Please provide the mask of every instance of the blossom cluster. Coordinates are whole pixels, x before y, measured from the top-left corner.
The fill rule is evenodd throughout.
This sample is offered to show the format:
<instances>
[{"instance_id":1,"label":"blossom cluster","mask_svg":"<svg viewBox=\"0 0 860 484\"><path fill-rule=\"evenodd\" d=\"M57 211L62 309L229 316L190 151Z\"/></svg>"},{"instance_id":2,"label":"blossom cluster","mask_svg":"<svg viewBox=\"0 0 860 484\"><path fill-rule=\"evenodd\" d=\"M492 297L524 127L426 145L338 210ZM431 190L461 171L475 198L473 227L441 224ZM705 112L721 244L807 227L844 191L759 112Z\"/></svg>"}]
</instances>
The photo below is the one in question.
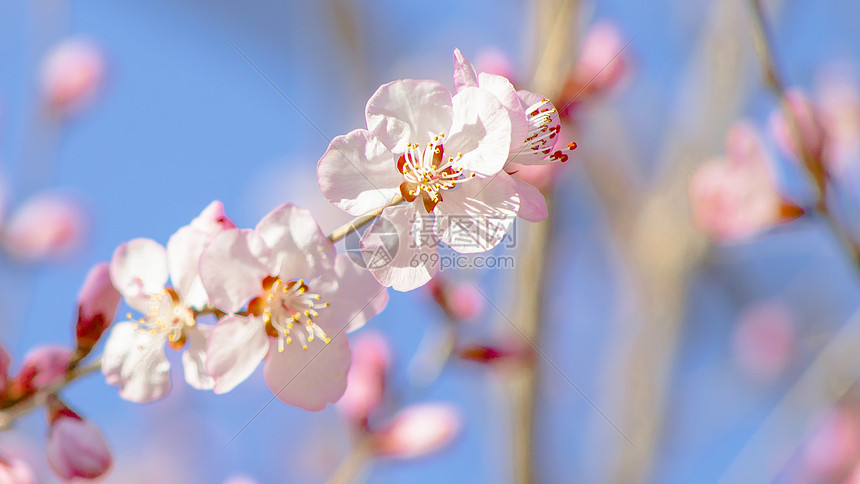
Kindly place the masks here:
<instances>
[{"instance_id":1,"label":"blossom cluster","mask_svg":"<svg viewBox=\"0 0 860 484\"><path fill-rule=\"evenodd\" d=\"M165 245L144 237L124 242L116 249L110 262L94 267L80 294L75 349L43 348L25 361L19 377L7 379L8 359L1 353L0 410L17 406L40 391L47 394L52 437L47 456L62 479L90 479L103 475L111 466L110 454L99 431L57 398L54 386L69 379L110 329L99 366L108 383L117 386L121 397L132 402L148 402L165 397L171 388L169 349L180 352L184 380L193 388L221 394L233 390L264 364L264 377L273 394L284 403L315 412L345 396L349 374L361 374L362 361L350 372L353 356L347 336L381 312L388 302L388 286L401 292L416 289L432 280L438 267L413 261L431 259L440 241L463 253L487 252L500 243L518 217L534 223L548 216L542 191L512 175L525 166L566 162L576 145L561 143L559 113L550 101L534 93L517 89L503 76L478 72L459 50L454 51L454 94L435 80L399 80L381 86L366 104L367 127L333 139L317 165L320 189L333 205L358 218L339 234L325 235L310 212L289 202L276 207L252 228L240 228L226 215L222 202L214 201L187 225L174 232ZM403 440L424 432L428 415L448 424L445 431L431 437L418 453L442 444L455 432L456 417L449 408L430 407L406 411L377 433L379 455L403 453ZM335 249L335 241L369 223L360 238L362 264ZM132 312L112 324L121 297ZM17 473L13 464L0 459L0 470ZM81 452L94 458L74 460Z\"/></svg>"}]
</instances>

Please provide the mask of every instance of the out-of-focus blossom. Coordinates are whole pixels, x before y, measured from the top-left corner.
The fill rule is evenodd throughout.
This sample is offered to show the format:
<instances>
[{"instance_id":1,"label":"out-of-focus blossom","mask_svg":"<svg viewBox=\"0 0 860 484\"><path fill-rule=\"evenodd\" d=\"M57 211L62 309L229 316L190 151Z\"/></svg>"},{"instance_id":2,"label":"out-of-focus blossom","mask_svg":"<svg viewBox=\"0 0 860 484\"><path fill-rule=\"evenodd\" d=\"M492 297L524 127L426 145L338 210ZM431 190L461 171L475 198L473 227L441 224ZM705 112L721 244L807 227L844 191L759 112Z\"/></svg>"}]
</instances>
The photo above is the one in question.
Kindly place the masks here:
<instances>
[{"instance_id":1,"label":"out-of-focus blossom","mask_svg":"<svg viewBox=\"0 0 860 484\"><path fill-rule=\"evenodd\" d=\"M515 68L509 56L503 51L497 48L489 48L478 51L475 57L475 68L478 73L484 72L504 77L510 80L515 84Z\"/></svg>"},{"instance_id":2,"label":"out-of-focus blossom","mask_svg":"<svg viewBox=\"0 0 860 484\"><path fill-rule=\"evenodd\" d=\"M102 86L105 73L105 61L103 53L97 44L88 39L76 38L66 40L54 47L45 57L41 70L41 80L44 99L49 107L55 112L62 114L69 114L77 111L85 107L91 102Z\"/></svg>"},{"instance_id":3,"label":"out-of-focus blossom","mask_svg":"<svg viewBox=\"0 0 860 484\"><path fill-rule=\"evenodd\" d=\"M221 203L215 201L187 226L180 229L169 239L166 249L156 242L148 239L136 239L121 245L115 252L110 265L111 280L130 306L141 312L145 316L137 321L122 322L115 325L105 347L102 371L110 384L120 386L120 395L127 400L143 402L162 398L170 388L169 371L170 365L164 352L165 344L176 350L184 350L182 356L185 378L188 384L197 389L212 389L215 383L206 370L206 344L213 327L197 323L193 308L203 308L209 301L201 283L198 268L201 254L218 233L236 227L225 215ZM165 287L169 277L175 287Z\"/></svg>"},{"instance_id":4,"label":"out-of-focus blossom","mask_svg":"<svg viewBox=\"0 0 860 484\"><path fill-rule=\"evenodd\" d=\"M453 96L443 85L433 81L401 80L382 85L366 104L367 130L359 129L334 139L318 164L319 186L329 202L355 216L388 205L399 193L408 203L385 208L380 217L365 233L361 242L362 251L372 258L367 264L373 274L382 284L401 291L414 289L426 283L438 269L436 238L462 252L484 252L498 244L511 227L519 209L520 201L515 183L506 176L495 176L504 166L511 142L511 118L497 98L483 89L465 88ZM383 248L379 242L392 225L397 231L398 246L382 265L374 260Z\"/></svg>"},{"instance_id":5,"label":"out-of-focus blossom","mask_svg":"<svg viewBox=\"0 0 860 484\"><path fill-rule=\"evenodd\" d=\"M246 379L265 357L265 378L272 392L285 403L312 411L322 410L327 404L336 402L345 391L351 354L346 335L340 333L358 328L385 307L389 295L367 271L357 267L345 253L335 257L334 246L321 231L310 213L291 204L284 204L263 218L254 230L227 230L215 238L200 260L201 277L214 305L229 314L218 323L212 333L207 352L207 367L215 382L214 393L225 393ZM248 302L247 314L236 314Z\"/></svg>"},{"instance_id":6,"label":"out-of-focus blossom","mask_svg":"<svg viewBox=\"0 0 860 484\"><path fill-rule=\"evenodd\" d=\"M459 412L455 407L445 404L419 404L407 408L399 412L386 427L377 434L374 442L376 451L379 455L396 458L405 459L418 457L432 453L442 448L451 442L459 432L461 427L461 417Z\"/></svg>"},{"instance_id":7,"label":"out-of-focus blossom","mask_svg":"<svg viewBox=\"0 0 860 484\"><path fill-rule=\"evenodd\" d=\"M533 358L533 353L529 347L512 343L504 343L492 346L472 344L473 345L466 345L456 350L456 354L462 359L484 364L509 363L520 364L524 364Z\"/></svg>"},{"instance_id":8,"label":"out-of-focus blossom","mask_svg":"<svg viewBox=\"0 0 860 484\"><path fill-rule=\"evenodd\" d=\"M229 477L225 480L224 484L257 484L257 481L251 477L246 475L234 475Z\"/></svg>"},{"instance_id":9,"label":"out-of-focus blossom","mask_svg":"<svg viewBox=\"0 0 860 484\"><path fill-rule=\"evenodd\" d=\"M112 322L122 295L114 287L110 278L109 263L102 262L94 266L88 274L78 295L78 315L76 327L76 335L77 347L75 358L79 360L86 357Z\"/></svg>"},{"instance_id":10,"label":"out-of-focus blossom","mask_svg":"<svg viewBox=\"0 0 860 484\"><path fill-rule=\"evenodd\" d=\"M571 74L565 84L560 97L565 103L562 109L562 116L569 117L576 111L576 107L583 101L595 96L602 95L614 88L625 75L630 66L630 60L625 50L626 41L617 27L609 22L603 21L595 24L590 28L583 41L579 56Z\"/></svg>"},{"instance_id":11,"label":"out-of-focus blossom","mask_svg":"<svg viewBox=\"0 0 860 484\"><path fill-rule=\"evenodd\" d=\"M86 211L80 201L75 198L54 192L45 192L28 199L12 213L5 227L2 242L10 254L23 260L34 261L52 257L60 257L66 255L79 247L86 233L87 221Z\"/></svg>"},{"instance_id":12,"label":"out-of-focus blossom","mask_svg":"<svg viewBox=\"0 0 860 484\"><path fill-rule=\"evenodd\" d=\"M800 89L791 89L786 92L785 101L792 112L799 132L800 140L796 139L782 109L775 110L770 116L769 124L781 151L787 156L802 160L800 146L802 146L806 153L814 159L820 162L823 155L826 143L825 132L818 114L815 108L806 95Z\"/></svg>"},{"instance_id":13,"label":"out-of-focus blossom","mask_svg":"<svg viewBox=\"0 0 860 484\"><path fill-rule=\"evenodd\" d=\"M857 80L855 76L839 72L834 72L823 75L817 90L817 104L819 117L827 136L824 159L831 174L837 174L851 168L856 169L860 164L860 92L857 87Z\"/></svg>"},{"instance_id":14,"label":"out-of-focus blossom","mask_svg":"<svg viewBox=\"0 0 860 484\"><path fill-rule=\"evenodd\" d=\"M774 303L760 303L747 308L741 313L733 339L733 343L736 360L743 369L753 376L760 379L770 379L776 377L783 371L790 360L794 347L796 335L794 319L789 311L784 306Z\"/></svg>"},{"instance_id":15,"label":"out-of-focus blossom","mask_svg":"<svg viewBox=\"0 0 860 484\"><path fill-rule=\"evenodd\" d=\"M721 240L726 240L749 237L774 224L795 218L803 214L802 209L785 200L778 191L765 151L754 128L744 123L737 123L728 131L726 143L727 156L704 161L695 171L689 185L689 192L693 221L698 228L708 235Z\"/></svg>"},{"instance_id":16,"label":"out-of-focus blossom","mask_svg":"<svg viewBox=\"0 0 860 484\"><path fill-rule=\"evenodd\" d=\"M56 475L65 481L89 480L98 479L107 475L113 465L113 458L104 437L98 427L91 422L82 418L56 399L49 404L49 413L50 427L46 452L49 465Z\"/></svg>"},{"instance_id":17,"label":"out-of-focus blossom","mask_svg":"<svg viewBox=\"0 0 860 484\"><path fill-rule=\"evenodd\" d=\"M485 299L470 282L450 282L440 276L435 276L428 285L431 295L435 301L451 320L458 321L468 321L478 316L484 308Z\"/></svg>"},{"instance_id":18,"label":"out-of-focus blossom","mask_svg":"<svg viewBox=\"0 0 860 484\"><path fill-rule=\"evenodd\" d=\"M35 476L29 466L23 461L16 459L6 459L0 455L0 484L36 484Z\"/></svg>"},{"instance_id":19,"label":"out-of-focus blossom","mask_svg":"<svg viewBox=\"0 0 860 484\"><path fill-rule=\"evenodd\" d=\"M391 351L387 341L381 334L373 332L363 332L352 344L353 359L349 372L347 388L343 396L337 403L337 409L351 421L360 425L366 424L368 417L381 403L384 395L386 378L391 358Z\"/></svg>"},{"instance_id":20,"label":"out-of-focus blossom","mask_svg":"<svg viewBox=\"0 0 860 484\"><path fill-rule=\"evenodd\" d=\"M558 111L550 101L539 95L525 90L516 91L511 83L504 77L486 73L478 74L474 67L459 50L454 50L454 82L458 92L468 88L478 88L497 98L508 112L511 120L511 142L507 160L502 172L495 177L507 178L509 174L516 172L526 165L541 165L567 161L576 144L571 142L566 149L558 149L561 127ZM520 200L518 216L528 221L535 222L546 219L547 213L544 197L539 190L518 178L511 178Z\"/></svg>"},{"instance_id":21,"label":"out-of-focus blossom","mask_svg":"<svg viewBox=\"0 0 860 484\"><path fill-rule=\"evenodd\" d=\"M553 186L558 178L562 165L558 164L549 164L547 165L523 165L515 167L516 171L511 172L513 177L526 183L540 190L546 190Z\"/></svg>"},{"instance_id":22,"label":"out-of-focus blossom","mask_svg":"<svg viewBox=\"0 0 860 484\"><path fill-rule=\"evenodd\" d=\"M13 391L21 395L35 391L57 381L67 373L72 357L72 350L63 347L46 345L38 347L30 351L24 358L19 374L13 382Z\"/></svg>"},{"instance_id":23,"label":"out-of-focus blossom","mask_svg":"<svg viewBox=\"0 0 860 484\"><path fill-rule=\"evenodd\" d=\"M860 457L860 418L855 409L845 406L837 406L828 414L817 428L805 446L803 455L806 466L814 478L814 482L842 482L848 476Z\"/></svg>"}]
</instances>

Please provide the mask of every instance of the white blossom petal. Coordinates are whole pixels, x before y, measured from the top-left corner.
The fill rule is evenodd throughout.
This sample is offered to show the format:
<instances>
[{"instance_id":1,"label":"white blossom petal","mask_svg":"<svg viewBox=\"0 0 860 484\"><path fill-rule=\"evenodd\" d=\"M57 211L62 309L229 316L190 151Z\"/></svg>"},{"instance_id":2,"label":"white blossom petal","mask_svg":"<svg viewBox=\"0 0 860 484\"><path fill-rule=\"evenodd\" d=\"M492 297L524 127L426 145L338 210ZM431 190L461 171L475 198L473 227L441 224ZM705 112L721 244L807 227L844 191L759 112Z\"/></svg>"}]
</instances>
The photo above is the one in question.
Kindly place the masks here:
<instances>
[{"instance_id":1,"label":"white blossom petal","mask_svg":"<svg viewBox=\"0 0 860 484\"><path fill-rule=\"evenodd\" d=\"M410 204L401 205L386 208L381 215L367 230L362 237L360 247L365 263L378 282L399 291L408 291L426 284L438 270L438 253L434 237L432 223L420 215L419 208L420 200Z\"/></svg>"},{"instance_id":2,"label":"white blossom petal","mask_svg":"<svg viewBox=\"0 0 860 484\"><path fill-rule=\"evenodd\" d=\"M122 244L115 250L110 266L110 274L112 282L117 289L130 303L135 299L162 292L168 279L168 267L166 251L161 245L151 239L139 238Z\"/></svg>"},{"instance_id":3,"label":"white blossom petal","mask_svg":"<svg viewBox=\"0 0 860 484\"><path fill-rule=\"evenodd\" d=\"M131 321L116 324L105 346L102 371L109 384L120 386L120 396L127 400L142 403L162 398L170 389L169 371L170 365L164 353L165 336L138 331Z\"/></svg>"},{"instance_id":4,"label":"white blossom petal","mask_svg":"<svg viewBox=\"0 0 860 484\"><path fill-rule=\"evenodd\" d=\"M507 111L511 120L511 140L509 146L509 153L519 149L528 135L529 125L524 109L521 104L521 101L514 87L508 79L502 76L488 73L481 73L478 78L479 86L481 89L486 90L495 95Z\"/></svg>"},{"instance_id":5,"label":"white blossom petal","mask_svg":"<svg viewBox=\"0 0 860 484\"><path fill-rule=\"evenodd\" d=\"M495 174L503 168L510 152L512 123L510 115L498 99L490 92L477 88L466 88L453 97L454 117L450 136L445 143L446 156L452 156L456 153L461 153L462 157L457 163L458 167L488 175Z\"/></svg>"},{"instance_id":6,"label":"white blossom petal","mask_svg":"<svg viewBox=\"0 0 860 484\"><path fill-rule=\"evenodd\" d=\"M517 186L510 176L503 172L495 176L474 179L470 182L460 185L458 189L446 193L444 202L438 204L435 211L436 215L434 228L437 236L456 251L463 253L475 253L488 251L497 245L509 231L515 220L520 206L520 200L517 194Z\"/></svg>"},{"instance_id":7,"label":"white blossom petal","mask_svg":"<svg viewBox=\"0 0 860 484\"><path fill-rule=\"evenodd\" d=\"M272 275L272 268L269 262L270 252L263 239L252 230L246 229L232 229L223 232L214 238L201 257L199 270L202 282L213 305L228 313L237 312L248 300L262 293L261 281L268 275Z\"/></svg>"},{"instance_id":8,"label":"white blossom petal","mask_svg":"<svg viewBox=\"0 0 860 484\"><path fill-rule=\"evenodd\" d=\"M325 197L334 205L352 215L356 216L389 203L398 192L399 185L404 180L396 168L396 158L375 136L366 130L360 129L334 138L318 163L317 170L320 189Z\"/></svg>"},{"instance_id":9,"label":"white blossom petal","mask_svg":"<svg viewBox=\"0 0 860 484\"><path fill-rule=\"evenodd\" d=\"M208 374L215 380L214 393L219 394L228 392L250 376L265 357L269 349L269 339L262 320L256 317L237 316L233 315L223 318L211 332L206 358Z\"/></svg>"},{"instance_id":10,"label":"white blossom petal","mask_svg":"<svg viewBox=\"0 0 860 484\"><path fill-rule=\"evenodd\" d=\"M366 268L360 267L346 254L339 254L336 259L332 274L337 281L336 292L327 294L320 292L322 299L330 303L329 307L320 312L319 323L330 334L336 334L346 327L346 331L350 332L362 327L365 323L384 309L388 301L388 292L386 288L378 283L371 273ZM325 287L324 285L314 287Z\"/></svg>"},{"instance_id":11,"label":"white blossom petal","mask_svg":"<svg viewBox=\"0 0 860 484\"><path fill-rule=\"evenodd\" d=\"M474 67L466 57L462 53L459 49L455 49L453 54L454 70L453 78L456 92L458 92L468 87L478 87L478 79L476 71Z\"/></svg>"},{"instance_id":12,"label":"white blossom petal","mask_svg":"<svg viewBox=\"0 0 860 484\"><path fill-rule=\"evenodd\" d=\"M201 390L208 390L213 389L215 384L214 380L208 373L206 366L206 354L208 346L208 339L213 329L212 327L207 325L198 324L193 327L187 328L186 333L187 341L185 349L182 354L182 359L185 378L187 383L194 388Z\"/></svg>"},{"instance_id":13,"label":"white blossom petal","mask_svg":"<svg viewBox=\"0 0 860 484\"><path fill-rule=\"evenodd\" d=\"M366 107L366 119L368 128L392 153L403 153L408 143L416 143L422 146L440 133L448 134L452 126L452 101L450 92L442 85L435 81L406 79L391 82L380 87L369 100Z\"/></svg>"},{"instance_id":14,"label":"white blossom petal","mask_svg":"<svg viewBox=\"0 0 860 484\"><path fill-rule=\"evenodd\" d=\"M322 231L309 211L288 203L276 208L262 219L255 229L256 233L261 236L271 250L272 266L276 274L288 279L300 277L311 278L332 266L335 255L335 248Z\"/></svg>"},{"instance_id":15,"label":"white blossom petal","mask_svg":"<svg viewBox=\"0 0 860 484\"><path fill-rule=\"evenodd\" d=\"M538 222L547 218L547 209L545 197L536 187L514 176L509 177L514 181L520 201L520 206L518 216L523 219L530 222Z\"/></svg>"}]
</instances>

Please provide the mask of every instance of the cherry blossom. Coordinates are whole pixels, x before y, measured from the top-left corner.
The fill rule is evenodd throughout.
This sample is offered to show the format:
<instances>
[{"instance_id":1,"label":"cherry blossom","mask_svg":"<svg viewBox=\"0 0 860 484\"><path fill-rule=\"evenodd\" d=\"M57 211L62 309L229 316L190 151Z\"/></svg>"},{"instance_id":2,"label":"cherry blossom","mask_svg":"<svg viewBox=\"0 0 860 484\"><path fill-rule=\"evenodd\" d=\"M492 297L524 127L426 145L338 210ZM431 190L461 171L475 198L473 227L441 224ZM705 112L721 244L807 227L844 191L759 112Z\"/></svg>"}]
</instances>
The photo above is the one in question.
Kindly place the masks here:
<instances>
[{"instance_id":1,"label":"cherry blossom","mask_svg":"<svg viewBox=\"0 0 860 484\"><path fill-rule=\"evenodd\" d=\"M382 401L386 386L386 379L391 362L391 350L388 342L382 334L373 332L363 332L356 340L353 346L353 360L349 372L347 389L343 396L338 402L337 407L339 411L355 424L365 425L370 414L379 407Z\"/></svg>"},{"instance_id":2,"label":"cherry blossom","mask_svg":"<svg viewBox=\"0 0 860 484\"><path fill-rule=\"evenodd\" d=\"M476 87L493 95L503 104L511 119L512 128L511 141L508 158L503 171L496 176L505 177L531 165L542 165L567 161L576 144L571 142L566 149L558 149L561 127L558 111L551 101L537 94L524 90L517 91L508 79L501 76L484 72L478 73L474 67L459 50L454 50L454 82L458 92L464 89ZM544 196L537 188L516 177L510 180L516 185L521 204L518 216L528 221L535 222L545 219L547 214Z\"/></svg>"},{"instance_id":3,"label":"cherry blossom","mask_svg":"<svg viewBox=\"0 0 860 484\"><path fill-rule=\"evenodd\" d=\"M47 191L28 198L11 213L4 229L3 245L10 254L23 260L33 261L64 256L78 248L83 241L88 223L86 210L79 199L57 192Z\"/></svg>"},{"instance_id":4,"label":"cherry blossom","mask_svg":"<svg viewBox=\"0 0 860 484\"><path fill-rule=\"evenodd\" d=\"M88 39L76 38L66 40L60 43L51 50L44 59L41 71L41 78L43 93L48 106L58 112L66 114L79 110L87 105L91 101L102 85L105 72L105 61L103 53L96 43Z\"/></svg>"},{"instance_id":5,"label":"cherry blossom","mask_svg":"<svg viewBox=\"0 0 860 484\"><path fill-rule=\"evenodd\" d=\"M36 484L36 480L31 469L25 462L17 459L7 459L0 455L0 483L5 484Z\"/></svg>"},{"instance_id":6,"label":"cherry blossom","mask_svg":"<svg viewBox=\"0 0 860 484\"><path fill-rule=\"evenodd\" d=\"M386 427L376 435L375 446L379 455L402 459L414 458L437 451L452 441L459 432L461 425L460 413L451 405L437 403L435 404L419 404L408 407L396 414Z\"/></svg>"},{"instance_id":7,"label":"cherry blossom","mask_svg":"<svg viewBox=\"0 0 860 484\"><path fill-rule=\"evenodd\" d=\"M208 303L208 297L203 288L198 271L199 256L217 234L236 226L225 216L221 202L213 202L190 224L178 230L169 240L166 249L156 242L148 239L136 239L121 245L115 252L110 267L111 279L128 304L145 315L138 320L121 322L115 325L106 344L103 363L103 372L110 384L120 385L120 395L127 400L143 402L163 397L169 389L169 363L164 352L165 343L173 350L184 350L182 358L187 383L196 389L212 389L215 383L206 370L206 348L211 326L196 323L194 309L203 309ZM165 286L169 277L174 287Z\"/></svg>"},{"instance_id":8,"label":"cherry blossom","mask_svg":"<svg viewBox=\"0 0 860 484\"><path fill-rule=\"evenodd\" d=\"M507 177L496 176L504 166L510 149L511 117L495 96L479 88L463 89L454 96L438 82L424 80L401 80L382 85L369 100L366 109L367 130L359 129L334 139L318 164L319 186L329 202L355 216L385 206L400 196L408 203L384 208L380 218L364 233L361 248L372 257L383 247L378 241L388 223L397 229L397 246L385 264L367 263L372 273L381 283L401 291L411 290L425 284L439 268L429 260L437 253L436 240L440 240L463 252L484 252L498 244L510 228L519 209L520 202L515 183ZM451 243L465 238L469 243Z\"/></svg>"},{"instance_id":9,"label":"cherry blossom","mask_svg":"<svg viewBox=\"0 0 860 484\"><path fill-rule=\"evenodd\" d=\"M219 394L229 391L250 376L262 360L266 358L265 377L272 392L283 402L315 412L338 400L345 391L351 354L345 331L355 330L385 307L389 295L367 271L359 268L344 253L336 257L333 244L326 238L309 212L290 204L283 204L261 220L255 229L229 230L216 237L200 259L200 267L203 283L215 306L228 313L213 330L207 352L207 367L215 382L214 391ZM247 311L240 311L247 303Z\"/></svg>"}]
</instances>

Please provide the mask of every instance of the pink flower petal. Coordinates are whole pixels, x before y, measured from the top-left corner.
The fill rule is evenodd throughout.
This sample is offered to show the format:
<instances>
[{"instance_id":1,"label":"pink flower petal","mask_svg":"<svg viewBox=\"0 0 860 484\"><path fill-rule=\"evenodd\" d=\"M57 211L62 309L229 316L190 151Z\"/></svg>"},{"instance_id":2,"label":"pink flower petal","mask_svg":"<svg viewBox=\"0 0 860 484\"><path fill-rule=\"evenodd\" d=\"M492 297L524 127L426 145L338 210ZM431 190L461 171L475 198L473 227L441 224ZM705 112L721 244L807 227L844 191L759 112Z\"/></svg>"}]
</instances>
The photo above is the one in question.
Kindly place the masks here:
<instances>
[{"instance_id":1,"label":"pink flower petal","mask_svg":"<svg viewBox=\"0 0 860 484\"><path fill-rule=\"evenodd\" d=\"M86 233L87 217L83 204L75 198L52 192L46 192L27 199L11 216L4 229L5 234L3 242L8 250L13 256L30 261L53 257L60 257L68 254L80 246Z\"/></svg>"},{"instance_id":2,"label":"pink flower petal","mask_svg":"<svg viewBox=\"0 0 860 484\"><path fill-rule=\"evenodd\" d=\"M24 358L18 379L18 383L24 391L35 391L56 382L66 374L72 357L72 351L66 347L46 345L34 348Z\"/></svg>"},{"instance_id":3,"label":"pink flower petal","mask_svg":"<svg viewBox=\"0 0 860 484\"><path fill-rule=\"evenodd\" d=\"M216 200L212 202L203 210L199 216L192 220L190 225L199 230L210 235L214 236L224 230L236 228L235 223L227 216L222 202Z\"/></svg>"},{"instance_id":4,"label":"pink flower petal","mask_svg":"<svg viewBox=\"0 0 860 484\"><path fill-rule=\"evenodd\" d=\"M516 185L516 190L520 200L520 206L518 216L523 219L530 222L539 222L545 219L548 215L545 197L538 189L526 182L514 176L510 177Z\"/></svg>"},{"instance_id":5,"label":"pink flower petal","mask_svg":"<svg viewBox=\"0 0 860 484\"><path fill-rule=\"evenodd\" d=\"M448 194L443 202L436 206L435 232L438 237L456 251L463 253L475 253L488 251L497 245L511 229L519 210L520 203L516 184L510 176L503 172L495 176L474 179Z\"/></svg>"},{"instance_id":6,"label":"pink flower petal","mask_svg":"<svg viewBox=\"0 0 860 484\"><path fill-rule=\"evenodd\" d=\"M474 67L462 53L459 49L455 49L453 54L454 70L454 82L456 93L468 87L478 87L477 73Z\"/></svg>"},{"instance_id":7,"label":"pink flower petal","mask_svg":"<svg viewBox=\"0 0 860 484\"><path fill-rule=\"evenodd\" d=\"M120 396L127 400L140 403L159 399L166 395L170 388L169 370L171 366L164 353L165 336L154 336L149 333L139 331L132 322L123 322L115 325L106 343L103 357L102 370L109 384L120 386Z\"/></svg>"},{"instance_id":8,"label":"pink flower petal","mask_svg":"<svg viewBox=\"0 0 860 484\"><path fill-rule=\"evenodd\" d=\"M269 338L265 330L262 320L256 317L234 316L227 316L221 320L211 332L206 358L207 371L215 381L214 392L220 394L230 391L250 376L265 357L269 349Z\"/></svg>"},{"instance_id":9,"label":"pink flower petal","mask_svg":"<svg viewBox=\"0 0 860 484\"><path fill-rule=\"evenodd\" d=\"M450 157L462 152L462 158L457 162L457 166L480 173L490 175L495 174L503 168L510 153L512 124L510 116L499 100L490 92L477 88L466 88L453 97L453 118L450 135L444 143L446 152Z\"/></svg>"},{"instance_id":10,"label":"pink flower petal","mask_svg":"<svg viewBox=\"0 0 860 484\"><path fill-rule=\"evenodd\" d=\"M305 351L299 344L288 344L282 353L278 351L277 343L273 340L265 368L265 375L268 386L278 399L285 403L310 411L319 411L325 408L327 404L336 402L344 393L347 383L347 377L351 360L351 353L346 334L332 335L330 343L314 342Z\"/></svg>"},{"instance_id":11,"label":"pink flower petal","mask_svg":"<svg viewBox=\"0 0 860 484\"><path fill-rule=\"evenodd\" d=\"M262 219L255 230L271 250L272 256L272 265L276 274L286 279L301 277L310 278L330 267L335 256L335 248L322 231L309 211L288 203L276 208Z\"/></svg>"},{"instance_id":12,"label":"pink flower petal","mask_svg":"<svg viewBox=\"0 0 860 484\"><path fill-rule=\"evenodd\" d=\"M393 153L404 153L407 143L416 143L423 146L435 136L441 133L448 135L451 131L453 117L451 94L446 88L437 82L426 80L398 80L381 86L368 101L366 108L366 118L368 129Z\"/></svg>"},{"instance_id":13,"label":"pink flower petal","mask_svg":"<svg viewBox=\"0 0 860 484\"><path fill-rule=\"evenodd\" d=\"M381 215L365 232L360 242L360 247L365 263L379 283L399 291L408 291L426 284L438 270L438 253L431 223L420 216L418 210L424 210L414 205L421 203L417 201L413 204L403 205L386 208Z\"/></svg>"},{"instance_id":14,"label":"pink flower petal","mask_svg":"<svg viewBox=\"0 0 860 484\"><path fill-rule=\"evenodd\" d=\"M388 292L384 286L380 285L369 271L356 265L347 254L338 254L333 271L338 282L336 291L328 301L331 305L319 314L334 327L334 333L339 331L348 324L346 331L351 332L361 327L374 316L380 313L388 303Z\"/></svg>"},{"instance_id":15,"label":"pink flower petal","mask_svg":"<svg viewBox=\"0 0 860 484\"><path fill-rule=\"evenodd\" d=\"M391 351L387 341L381 334L373 332L364 332L351 344L353 352L352 363L349 371L347 389L343 396L337 403L338 410L353 422L360 423L366 420L371 413L379 406L382 401L384 393L387 373L391 358Z\"/></svg>"},{"instance_id":16,"label":"pink flower petal","mask_svg":"<svg viewBox=\"0 0 860 484\"><path fill-rule=\"evenodd\" d=\"M479 84L481 89L486 90L493 94L501 103L508 112L511 122L511 139L509 153L519 149L528 135L529 125L527 117L516 90L508 79L498 75L486 73L479 74Z\"/></svg>"},{"instance_id":17,"label":"pink flower petal","mask_svg":"<svg viewBox=\"0 0 860 484\"><path fill-rule=\"evenodd\" d=\"M99 47L93 42L85 39L70 39L62 42L53 48L47 55L43 62L41 70L41 81L43 93L49 106L57 111L68 112L80 109L90 102L100 88L104 78L105 64L104 56Z\"/></svg>"},{"instance_id":18,"label":"pink flower petal","mask_svg":"<svg viewBox=\"0 0 860 484\"><path fill-rule=\"evenodd\" d=\"M356 216L389 203L399 192L399 186L403 181L403 175L397 171L394 156L374 135L365 130L355 130L345 135L335 137L319 162L317 167L319 184L322 193L331 203L352 215Z\"/></svg>"},{"instance_id":19,"label":"pink flower petal","mask_svg":"<svg viewBox=\"0 0 860 484\"><path fill-rule=\"evenodd\" d=\"M185 378L187 383L194 388L201 390L209 390L214 388L215 384L214 380L209 374L206 367L206 356L208 348L208 339L214 327L202 324L198 324L193 327L186 329L187 343L182 355L182 359Z\"/></svg>"},{"instance_id":20,"label":"pink flower petal","mask_svg":"<svg viewBox=\"0 0 860 484\"><path fill-rule=\"evenodd\" d=\"M16 459L5 459L0 455L0 483L5 484L37 484L36 479L30 467L23 461Z\"/></svg>"},{"instance_id":21,"label":"pink flower petal","mask_svg":"<svg viewBox=\"0 0 860 484\"><path fill-rule=\"evenodd\" d=\"M110 274L113 284L129 303L138 309L145 307L134 303L150 295L161 293L168 279L167 255L164 247L152 240L143 238L138 238L122 244L115 250L110 266Z\"/></svg>"},{"instance_id":22,"label":"pink flower petal","mask_svg":"<svg viewBox=\"0 0 860 484\"><path fill-rule=\"evenodd\" d=\"M267 275L271 275L273 269L269 263L270 251L263 239L252 230L246 229L231 229L223 232L214 238L201 257L199 270L202 282L213 304L221 310L230 313L238 311L248 300L262 292L261 282Z\"/></svg>"}]
</instances>

